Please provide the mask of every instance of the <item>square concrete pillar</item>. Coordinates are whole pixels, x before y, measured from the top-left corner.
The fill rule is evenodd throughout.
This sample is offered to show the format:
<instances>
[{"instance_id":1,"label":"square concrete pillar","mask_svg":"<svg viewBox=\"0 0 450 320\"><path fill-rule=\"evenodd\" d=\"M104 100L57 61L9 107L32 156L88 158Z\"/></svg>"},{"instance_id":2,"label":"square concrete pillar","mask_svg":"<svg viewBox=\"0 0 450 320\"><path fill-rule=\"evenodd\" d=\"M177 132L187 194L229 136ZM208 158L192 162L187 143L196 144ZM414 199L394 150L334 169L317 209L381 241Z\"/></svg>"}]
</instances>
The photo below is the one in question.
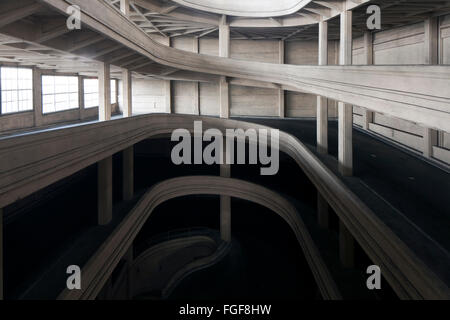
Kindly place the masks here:
<instances>
[{"instance_id":1,"label":"square concrete pillar","mask_svg":"<svg viewBox=\"0 0 450 320\"><path fill-rule=\"evenodd\" d=\"M352 105L339 102L338 107L338 153L339 169L340 173L344 176L352 176L353 172L353 145L352 141L353 119L353 107Z\"/></svg>"},{"instance_id":2,"label":"square concrete pillar","mask_svg":"<svg viewBox=\"0 0 450 320\"><path fill-rule=\"evenodd\" d=\"M285 118L286 114L285 105L285 92L281 87L278 91L278 113L280 118ZM279 64L284 64L285 62L285 41L280 39L279 44Z\"/></svg>"},{"instance_id":3,"label":"square concrete pillar","mask_svg":"<svg viewBox=\"0 0 450 320\"><path fill-rule=\"evenodd\" d=\"M227 77L222 76L220 79L219 84L219 97L220 113L220 117L223 118L229 118L230 114L230 110L229 91L229 84L226 78Z\"/></svg>"},{"instance_id":4,"label":"square concrete pillar","mask_svg":"<svg viewBox=\"0 0 450 320\"><path fill-rule=\"evenodd\" d=\"M225 15L224 14L221 18L219 25L219 56L228 58L230 55L230 28L228 24L227 23L227 19Z\"/></svg>"},{"instance_id":5,"label":"square concrete pillar","mask_svg":"<svg viewBox=\"0 0 450 320\"><path fill-rule=\"evenodd\" d=\"M342 175L347 176L351 176L353 171L353 147L352 143L353 115L353 106L339 101L338 106L339 135L338 140L339 158L338 156L339 165L339 169ZM345 11L341 13L340 26L340 65L352 65L352 11Z\"/></svg>"},{"instance_id":6,"label":"square concrete pillar","mask_svg":"<svg viewBox=\"0 0 450 320\"><path fill-rule=\"evenodd\" d=\"M106 225L110 223L112 219L113 196L112 191L112 156L98 162L98 225Z\"/></svg>"},{"instance_id":7,"label":"square concrete pillar","mask_svg":"<svg viewBox=\"0 0 450 320\"><path fill-rule=\"evenodd\" d=\"M111 119L111 88L110 69L110 65L107 63L101 63L99 67L98 75L99 89L99 121L107 121Z\"/></svg>"},{"instance_id":8,"label":"square concrete pillar","mask_svg":"<svg viewBox=\"0 0 450 320\"><path fill-rule=\"evenodd\" d=\"M128 117L132 116L132 75L131 71L127 69L123 69L122 73L123 99L123 117Z\"/></svg>"},{"instance_id":9,"label":"square concrete pillar","mask_svg":"<svg viewBox=\"0 0 450 320\"><path fill-rule=\"evenodd\" d=\"M123 14L128 17L130 16L130 0L120 0L120 9Z\"/></svg>"},{"instance_id":10,"label":"square concrete pillar","mask_svg":"<svg viewBox=\"0 0 450 320\"><path fill-rule=\"evenodd\" d=\"M364 46L365 64L368 65L373 65L373 36L371 31L366 31L364 35ZM364 108L363 115L363 121L362 125L364 130L369 130L370 123L373 123L373 118L374 116L372 111L365 109Z\"/></svg>"},{"instance_id":11,"label":"square concrete pillar","mask_svg":"<svg viewBox=\"0 0 450 320\"><path fill-rule=\"evenodd\" d=\"M316 116L317 126L317 148L318 152L324 154L328 153L328 99L324 97L318 96L317 99L317 112ZM319 50L318 55L318 65L323 66L328 64L328 23L322 20L319 24L319 41L318 46Z\"/></svg>"}]
</instances>

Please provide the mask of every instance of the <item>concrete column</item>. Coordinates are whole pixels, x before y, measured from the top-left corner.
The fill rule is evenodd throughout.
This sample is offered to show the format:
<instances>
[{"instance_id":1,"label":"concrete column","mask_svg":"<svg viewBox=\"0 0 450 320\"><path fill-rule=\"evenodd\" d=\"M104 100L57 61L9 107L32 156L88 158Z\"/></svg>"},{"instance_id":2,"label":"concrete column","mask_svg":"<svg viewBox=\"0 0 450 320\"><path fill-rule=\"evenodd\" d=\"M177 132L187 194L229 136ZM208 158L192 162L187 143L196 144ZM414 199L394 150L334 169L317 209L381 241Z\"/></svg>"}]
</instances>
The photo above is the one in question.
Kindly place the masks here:
<instances>
[{"instance_id":1,"label":"concrete column","mask_svg":"<svg viewBox=\"0 0 450 320\"><path fill-rule=\"evenodd\" d=\"M165 92L165 113L169 113L168 114L172 113L172 84L171 80L165 80L164 86ZM171 38L169 37L165 37L167 38L163 38L163 44L168 46L169 48L171 45Z\"/></svg>"},{"instance_id":2,"label":"concrete column","mask_svg":"<svg viewBox=\"0 0 450 320\"><path fill-rule=\"evenodd\" d=\"M196 115L200 115L200 99L199 86L199 82L194 82L193 84L194 88L193 97L193 104L194 108L193 113ZM193 52L195 53L199 53L199 39L196 37L194 37L193 40Z\"/></svg>"},{"instance_id":3,"label":"concrete column","mask_svg":"<svg viewBox=\"0 0 450 320\"><path fill-rule=\"evenodd\" d=\"M221 237L223 241L230 242L231 240L231 197L227 196L220 196L220 225ZM226 178L231 178L231 165L226 164L226 152L224 152L223 157L223 164L220 165L220 176ZM226 145L226 138L224 138L224 148Z\"/></svg>"},{"instance_id":4,"label":"concrete column","mask_svg":"<svg viewBox=\"0 0 450 320\"><path fill-rule=\"evenodd\" d=\"M285 107L285 92L281 87L278 91L278 103L279 117L281 118L285 118L286 114ZM280 40L279 43L279 64L284 64L285 62L285 44L284 40Z\"/></svg>"},{"instance_id":5,"label":"concrete column","mask_svg":"<svg viewBox=\"0 0 450 320\"><path fill-rule=\"evenodd\" d=\"M228 58L230 54L230 29L225 15L223 15L220 22L219 27L219 56ZM230 114L229 93L229 85L226 77L221 77L219 84L219 93L220 115L221 118L229 118Z\"/></svg>"},{"instance_id":6,"label":"concrete column","mask_svg":"<svg viewBox=\"0 0 450 320\"><path fill-rule=\"evenodd\" d=\"M85 117L84 97L84 78L81 76L79 76L78 79L79 97L79 106L80 118L82 121Z\"/></svg>"},{"instance_id":7,"label":"concrete column","mask_svg":"<svg viewBox=\"0 0 450 320\"><path fill-rule=\"evenodd\" d=\"M328 153L328 99L325 97L317 96L317 112L316 116L317 126L317 148L318 152L324 154ZM328 23L322 20L319 24L319 41L318 45L319 49L318 56L318 66L328 65ZM321 228L328 229L329 225L329 218L328 203L319 191L317 191L317 205L318 223Z\"/></svg>"},{"instance_id":8,"label":"concrete column","mask_svg":"<svg viewBox=\"0 0 450 320\"><path fill-rule=\"evenodd\" d=\"M123 151L123 199L126 201L131 200L134 194L134 146L131 146Z\"/></svg>"},{"instance_id":9,"label":"concrete column","mask_svg":"<svg viewBox=\"0 0 450 320\"><path fill-rule=\"evenodd\" d=\"M120 9L123 14L128 17L130 16L130 0L120 0Z\"/></svg>"},{"instance_id":10,"label":"concrete column","mask_svg":"<svg viewBox=\"0 0 450 320\"><path fill-rule=\"evenodd\" d=\"M346 268L350 268L354 267L354 241L353 237L341 220L339 223L339 240L340 258L341 264Z\"/></svg>"},{"instance_id":11,"label":"concrete column","mask_svg":"<svg viewBox=\"0 0 450 320\"><path fill-rule=\"evenodd\" d=\"M428 128L424 128L423 139L423 156L429 158L433 157L433 148L434 146L438 146L438 131Z\"/></svg>"},{"instance_id":12,"label":"concrete column","mask_svg":"<svg viewBox=\"0 0 450 320\"><path fill-rule=\"evenodd\" d=\"M33 93L34 115L34 125L37 127L43 125L43 120L42 97L42 73L40 69L34 67L33 72Z\"/></svg>"},{"instance_id":13,"label":"concrete column","mask_svg":"<svg viewBox=\"0 0 450 320\"><path fill-rule=\"evenodd\" d=\"M316 116L317 124L317 148L318 152L324 154L328 153L328 100L326 97L318 96L317 99L317 112ZM318 66L328 65L328 23L322 20L319 24L319 41L318 48L319 46L318 59Z\"/></svg>"},{"instance_id":14,"label":"concrete column","mask_svg":"<svg viewBox=\"0 0 450 320\"><path fill-rule=\"evenodd\" d=\"M439 49L438 51L439 45L439 21L438 17L431 17L425 20L425 48L426 46L425 55L425 64L434 65L439 64Z\"/></svg>"},{"instance_id":15,"label":"concrete column","mask_svg":"<svg viewBox=\"0 0 450 320\"><path fill-rule=\"evenodd\" d=\"M368 31L366 31L364 35L365 60L365 64L368 65L373 65L373 37L372 32ZM374 122L373 121L373 112L370 111L366 109L363 112L363 129L365 130L369 130L370 123Z\"/></svg>"},{"instance_id":16,"label":"concrete column","mask_svg":"<svg viewBox=\"0 0 450 320\"><path fill-rule=\"evenodd\" d=\"M99 87L99 121L106 121L111 120L111 92L110 65L107 63L101 63L99 69L98 73Z\"/></svg>"},{"instance_id":17,"label":"concrete column","mask_svg":"<svg viewBox=\"0 0 450 320\"><path fill-rule=\"evenodd\" d=\"M98 162L98 225L106 225L110 223L112 219L112 208L113 204L112 185L112 156Z\"/></svg>"},{"instance_id":18,"label":"concrete column","mask_svg":"<svg viewBox=\"0 0 450 320\"><path fill-rule=\"evenodd\" d=\"M4 270L3 265L4 267L3 256L3 210L4 209L0 208L0 300L3 300L4 298L4 283L3 276Z\"/></svg>"},{"instance_id":19,"label":"concrete column","mask_svg":"<svg viewBox=\"0 0 450 320\"><path fill-rule=\"evenodd\" d=\"M317 193L317 205L318 223L320 227L324 229L328 229L329 227L329 209L328 204L324 197L323 197L319 191Z\"/></svg>"},{"instance_id":20,"label":"concrete column","mask_svg":"<svg viewBox=\"0 0 450 320\"><path fill-rule=\"evenodd\" d=\"M230 55L230 28L228 24L227 25L227 20L225 15L223 15L220 21L219 28L219 56L228 58Z\"/></svg>"},{"instance_id":21,"label":"concrete column","mask_svg":"<svg viewBox=\"0 0 450 320\"><path fill-rule=\"evenodd\" d=\"M230 114L229 90L229 84L226 77L222 76L221 78L220 76L219 87L219 95L220 113L220 117L223 118L229 118Z\"/></svg>"},{"instance_id":22,"label":"concrete column","mask_svg":"<svg viewBox=\"0 0 450 320\"><path fill-rule=\"evenodd\" d=\"M132 116L132 75L131 71L127 69L123 69L122 73L123 99L123 117L128 117Z\"/></svg>"},{"instance_id":23,"label":"concrete column","mask_svg":"<svg viewBox=\"0 0 450 320\"><path fill-rule=\"evenodd\" d=\"M172 113L172 98L171 81L169 80L165 80L165 112L169 114Z\"/></svg>"},{"instance_id":24,"label":"concrete column","mask_svg":"<svg viewBox=\"0 0 450 320\"><path fill-rule=\"evenodd\" d=\"M346 104L342 102L338 102L338 109L339 133L338 141L339 155L339 169L341 174L345 176L352 176L353 160L352 130L353 128L353 106L350 104ZM340 65L352 65L352 11L345 11L341 13L340 40Z\"/></svg>"},{"instance_id":25,"label":"concrete column","mask_svg":"<svg viewBox=\"0 0 450 320\"><path fill-rule=\"evenodd\" d=\"M434 65L439 64L439 17L429 17L425 22L425 64ZM424 128L423 141L423 156L429 158L433 157L433 146L438 146L438 131L428 128Z\"/></svg>"}]
</instances>

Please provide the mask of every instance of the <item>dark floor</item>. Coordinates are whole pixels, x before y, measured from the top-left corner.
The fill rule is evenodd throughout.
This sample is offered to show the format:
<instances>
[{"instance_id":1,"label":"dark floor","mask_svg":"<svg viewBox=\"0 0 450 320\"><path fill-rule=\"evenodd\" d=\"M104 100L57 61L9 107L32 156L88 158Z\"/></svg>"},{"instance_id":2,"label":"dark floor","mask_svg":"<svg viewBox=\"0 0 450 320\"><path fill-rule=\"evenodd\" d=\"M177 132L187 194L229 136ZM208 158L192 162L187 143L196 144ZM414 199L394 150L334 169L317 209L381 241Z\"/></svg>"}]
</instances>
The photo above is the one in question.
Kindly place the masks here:
<instances>
[{"instance_id":1,"label":"dark floor","mask_svg":"<svg viewBox=\"0 0 450 320\"><path fill-rule=\"evenodd\" d=\"M421 257L445 280L450 284L450 196L450 174L440 168L421 160L416 156L404 151L370 135L355 129L353 133L354 152L354 178L342 178L345 184L354 192L389 226L395 231L397 235ZM316 153L316 122L312 120L248 118L234 118L241 121L253 122L275 128L293 135L305 144L333 171L337 173L337 121L329 121L329 156L321 156Z\"/></svg>"}]
</instances>

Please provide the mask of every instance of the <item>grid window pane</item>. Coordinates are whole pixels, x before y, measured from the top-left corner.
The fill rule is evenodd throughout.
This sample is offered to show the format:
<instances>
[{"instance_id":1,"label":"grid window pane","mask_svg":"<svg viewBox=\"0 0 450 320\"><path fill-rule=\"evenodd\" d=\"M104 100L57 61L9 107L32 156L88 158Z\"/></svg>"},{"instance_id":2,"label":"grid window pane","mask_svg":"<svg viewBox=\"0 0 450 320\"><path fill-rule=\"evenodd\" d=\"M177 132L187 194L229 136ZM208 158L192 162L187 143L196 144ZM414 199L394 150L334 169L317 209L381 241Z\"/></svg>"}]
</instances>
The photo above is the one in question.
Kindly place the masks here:
<instances>
[{"instance_id":1,"label":"grid window pane","mask_svg":"<svg viewBox=\"0 0 450 320\"><path fill-rule=\"evenodd\" d=\"M84 79L84 102L85 108L89 108L98 107L99 105L99 84L98 79Z\"/></svg>"},{"instance_id":2,"label":"grid window pane","mask_svg":"<svg viewBox=\"0 0 450 320\"><path fill-rule=\"evenodd\" d=\"M26 68L4 67L0 67L1 79L1 114L5 114L26 111L33 110L33 73L32 69Z\"/></svg>"},{"instance_id":3,"label":"grid window pane","mask_svg":"<svg viewBox=\"0 0 450 320\"><path fill-rule=\"evenodd\" d=\"M78 77L74 76L42 76L42 91L43 113L45 114L79 108L78 93L79 95L78 81Z\"/></svg>"}]
</instances>

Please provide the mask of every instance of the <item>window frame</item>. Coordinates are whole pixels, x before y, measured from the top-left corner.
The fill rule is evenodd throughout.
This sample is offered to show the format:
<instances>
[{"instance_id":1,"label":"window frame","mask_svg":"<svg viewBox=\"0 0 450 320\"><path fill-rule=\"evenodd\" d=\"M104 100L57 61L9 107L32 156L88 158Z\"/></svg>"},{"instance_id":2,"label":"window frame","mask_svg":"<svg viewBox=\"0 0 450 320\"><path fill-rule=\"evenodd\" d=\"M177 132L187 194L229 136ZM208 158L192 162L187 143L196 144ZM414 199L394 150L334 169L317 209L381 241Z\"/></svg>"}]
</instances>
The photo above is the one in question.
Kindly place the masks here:
<instances>
[{"instance_id":1,"label":"window frame","mask_svg":"<svg viewBox=\"0 0 450 320\"><path fill-rule=\"evenodd\" d=\"M110 102L111 106L116 105L119 103L119 91L118 93L119 86L119 79L114 78L110 78ZM83 107L85 110L94 109L99 107L99 105L96 106L86 107L85 98L86 93L85 88L84 81L87 80L95 80L99 81L100 80L96 77L82 77L82 82L83 88L82 92L83 96L82 97L83 103ZM115 101L113 104L112 99L112 82L116 83L115 84L114 89L115 87ZM98 95L98 91L97 89L97 93Z\"/></svg>"},{"instance_id":2,"label":"window frame","mask_svg":"<svg viewBox=\"0 0 450 320\"><path fill-rule=\"evenodd\" d=\"M81 90L80 85L79 78L81 77L77 74L67 74L61 73L63 74L53 73L42 73L41 76L41 90L40 94L41 104L41 115L44 116L48 116L54 114L76 110L78 110L81 108L80 99ZM44 95L42 87L43 87L43 77L45 76L60 77L70 77L77 78L77 84L78 92L77 90L78 103L78 107L74 108L70 108L68 109L44 113L44 105L43 101Z\"/></svg>"},{"instance_id":3,"label":"window frame","mask_svg":"<svg viewBox=\"0 0 450 320\"><path fill-rule=\"evenodd\" d=\"M0 117L4 117L13 116L19 114L30 113L35 111L35 100L34 75L36 71L34 67L20 66L20 65L4 63L0 63ZM25 69L31 70L32 74L32 80L31 78L32 83L31 92L31 102L32 108L28 110L23 110L15 112L3 113L3 104L1 95L3 91L2 88L1 74L2 68L6 68Z\"/></svg>"}]
</instances>

